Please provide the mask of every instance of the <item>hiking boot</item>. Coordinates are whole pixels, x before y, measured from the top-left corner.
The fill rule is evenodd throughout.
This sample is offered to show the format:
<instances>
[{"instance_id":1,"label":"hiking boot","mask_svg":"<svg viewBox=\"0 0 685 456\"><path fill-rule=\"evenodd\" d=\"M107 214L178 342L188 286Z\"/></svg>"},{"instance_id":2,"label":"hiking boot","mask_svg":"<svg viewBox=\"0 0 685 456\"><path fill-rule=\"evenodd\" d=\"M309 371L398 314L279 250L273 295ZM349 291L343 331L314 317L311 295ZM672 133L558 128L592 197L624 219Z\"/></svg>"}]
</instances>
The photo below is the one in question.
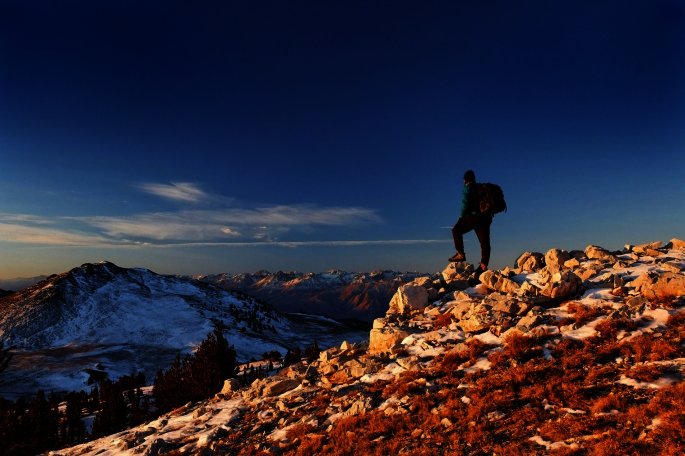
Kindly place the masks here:
<instances>
[{"instance_id":1,"label":"hiking boot","mask_svg":"<svg viewBox=\"0 0 685 456\"><path fill-rule=\"evenodd\" d=\"M456 254L448 259L449 262L454 262L465 261L465 255L461 253L456 253Z\"/></svg>"}]
</instances>

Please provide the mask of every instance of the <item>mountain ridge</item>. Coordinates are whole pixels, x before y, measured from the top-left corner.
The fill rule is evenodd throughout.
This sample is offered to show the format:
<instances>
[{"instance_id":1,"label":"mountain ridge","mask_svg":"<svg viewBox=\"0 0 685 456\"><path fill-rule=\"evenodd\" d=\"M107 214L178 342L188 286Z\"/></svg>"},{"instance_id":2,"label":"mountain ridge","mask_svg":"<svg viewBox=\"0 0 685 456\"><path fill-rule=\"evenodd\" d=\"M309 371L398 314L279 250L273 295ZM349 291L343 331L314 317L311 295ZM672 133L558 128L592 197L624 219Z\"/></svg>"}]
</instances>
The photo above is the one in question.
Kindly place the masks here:
<instances>
[{"instance_id":1,"label":"mountain ridge","mask_svg":"<svg viewBox=\"0 0 685 456\"><path fill-rule=\"evenodd\" d=\"M240 361L260 359L263 353L275 350L283 354L295 346L304 347L316 341L325 346L339 343L343 337L360 338L362 333L338 322L314 316L291 316L277 311L267 304L239 292L231 292L210 284L179 277L160 275L143 268L121 268L110 262L85 263L64 273L53 275L35 285L0 298L0 337L16 350L12 367L6 374L15 385L23 384L26 392L33 392L37 389L56 390L82 389L87 386L87 371L102 365L112 378L127 375L132 371L143 370L148 378L152 378L157 370L168 366L177 353L187 353L218 325L224 328L225 338L235 347Z\"/></svg>"},{"instance_id":2,"label":"mountain ridge","mask_svg":"<svg viewBox=\"0 0 685 456\"><path fill-rule=\"evenodd\" d=\"M552 249L546 253L526 252L517 259L515 267L483 273L477 286L470 286L474 267L465 263L450 263L437 279L422 276L398 288L384 316L375 320L367 343L345 344L321 352L318 361L296 363L270 378L256 380L247 388L229 379L213 399L188 404L142 426L94 442L52 453L58 455L165 453L336 455L371 454L683 454L685 403L685 242L677 240L626 247L618 253L590 245L583 252Z\"/></svg>"},{"instance_id":3,"label":"mountain ridge","mask_svg":"<svg viewBox=\"0 0 685 456\"><path fill-rule=\"evenodd\" d=\"M314 313L340 319L357 319L369 322L383 314L392 296L400 285L406 283L423 274L412 272L399 272L387 270L377 270L369 272L353 273L340 270L333 270L320 273L307 273L278 271L274 273L263 270L254 273L198 275L193 278L220 286L225 289L243 292L270 303L281 311Z\"/></svg>"}]
</instances>

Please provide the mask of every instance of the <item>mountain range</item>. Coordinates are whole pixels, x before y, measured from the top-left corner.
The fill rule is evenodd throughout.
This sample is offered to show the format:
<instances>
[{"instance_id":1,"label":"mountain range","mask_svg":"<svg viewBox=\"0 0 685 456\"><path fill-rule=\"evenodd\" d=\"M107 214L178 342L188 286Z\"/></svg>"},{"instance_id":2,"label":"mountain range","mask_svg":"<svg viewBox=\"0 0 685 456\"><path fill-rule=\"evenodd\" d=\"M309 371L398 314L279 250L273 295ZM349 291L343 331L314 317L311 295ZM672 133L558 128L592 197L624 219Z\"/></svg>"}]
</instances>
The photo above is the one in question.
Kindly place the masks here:
<instances>
[{"instance_id":1,"label":"mountain range","mask_svg":"<svg viewBox=\"0 0 685 456\"><path fill-rule=\"evenodd\" d=\"M0 297L0 338L15 352L11 367L3 374L0 395L11 397L34 393L37 389L67 391L87 388L90 376L106 374L113 379L142 370L150 380L158 369L166 368L178 353L189 353L216 326L223 328L224 335L237 351L239 362L262 358L263 353L275 350L283 354L290 348L303 348L316 342L322 346L336 345L344 339L361 340L365 332L325 317L301 314L293 315L277 311L269 304L236 291L229 291L211 284L188 278L160 275L145 269L126 269L108 262L88 263L64 273L52 276L23 290Z\"/></svg>"},{"instance_id":2,"label":"mountain range","mask_svg":"<svg viewBox=\"0 0 685 456\"><path fill-rule=\"evenodd\" d=\"M356 319L369 322L385 313L388 303L399 286L412 280L421 274L415 273L377 270L369 273L352 273L336 270L323 273L275 272L259 271L255 273L231 274L221 274L194 276L198 280L217 285L227 290L240 291L267 302L283 312L312 313L338 319Z\"/></svg>"}]
</instances>

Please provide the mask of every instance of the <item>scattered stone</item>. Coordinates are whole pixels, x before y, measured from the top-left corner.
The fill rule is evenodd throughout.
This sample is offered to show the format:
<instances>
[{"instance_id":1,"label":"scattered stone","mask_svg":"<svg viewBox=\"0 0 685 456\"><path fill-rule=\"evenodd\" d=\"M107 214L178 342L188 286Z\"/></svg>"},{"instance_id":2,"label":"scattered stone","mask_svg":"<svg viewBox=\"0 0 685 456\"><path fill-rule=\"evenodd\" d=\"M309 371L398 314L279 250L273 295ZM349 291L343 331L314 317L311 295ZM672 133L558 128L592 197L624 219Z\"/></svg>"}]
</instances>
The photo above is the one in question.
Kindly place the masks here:
<instances>
[{"instance_id":1,"label":"scattered stone","mask_svg":"<svg viewBox=\"0 0 685 456\"><path fill-rule=\"evenodd\" d=\"M604 265L598 261L596 261L583 263L581 268L573 271L582 281L586 281L594 277L598 274L605 269Z\"/></svg>"},{"instance_id":2,"label":"scattered stone","mask_svg":"<svg viewBox=\"0 0 685 456\"><path fill-rule=\"evenodd\" d=\"M649 248L645 250L645 252L648 256L653 257L655 258L660 256L663 255L663 252L659 251L660 250L650 249Z\"/></svg>"},{"instance_id":3,"label":"scattered stone","mask_svg":"<svg viewBox=\"0 0 685 456\"><path fill-rule=\"evenodd\" d=\"M578 268L581 264L579 260L575 258L572 258L564 262L564 268L569 269L573 269Z\"/></svg>"},{"instance_id":4,"label":"scattered stone","mask_svg":"<svg viewBox=\"0 0 685 456\"><path fill-rule=\"evenodd\" d=\"M457 301L452 308L448 311L453 315L459 320L465 317L467 313L471 310L472 306L472 301Z\"/></svg>"},{"instance_id":5,"label":"scattered stone","mask_svg":"<svg viewBox=\"0 0 685 456\"><path fill-rule=\"evenodd\" d=\"M433 280L429 277L420 277L413 280L411 283L425 288L428 293L428 297L429 301L434 301L438 296L438 292L433 286Z\"/></svg>"},{"instance_id":6,"label":"scattered stone","mask_svg":"<svg viewBox=\"0 0 685 456\"><path fill-rule=\"evenodd\" d=\"M516 267L522 272L535 272L545 266L545 258L543 254L538 252L524 252L516 261Z\"/></svg>"},{"instance_id":7,"label":"scattered stone","mask_svg":"<svg viewBox=\"0 0 685 456\"><path fill-rule=\"evenodd\" d=\"M564 250L553 248L548 251L545 255L545 262L546 266L550 272L558 272L562 270L565 262L571 259L570 253Z\"/></svg>"},{"instance_id":8,"label":"scattered stone","mask_svg":"<svg viewBox=\"0 0 685 456\"><path fill-rule=\"evenodd\" d=\"M634 280L626 285L630 286L628 287L633 287L636 291L640 292L642 289L650 286L656 281L657 277L654 273L645 272L639 276Z\"/></svg>"},{"instance_id":9,"label":"scattered stone","mask_svg":"<svg viewBox=\"0 0 685 456\"><path fill-rule=\"evenodd\" d=\"M663 247L663 242L659 241L655 242L653 242L639 245L633 246L631 250L634 252L639 253L645 253L650 254L646 251L650 250L654 250L659 249Z\"/></svg>"},{"instance_id":10,"label":"scattered stone","mask_svg":"<svg viewBox=\"0 0 685 456\"><path fill-rule=\"evenodd\" d=\"M494 324L495 320L493 316L490 312L486 311L480 312L474 312L466 319L462 319L459 323L459 325L464 332L469 333L475 333L480 332L488 328Z\"/></svg>"},{"instance_id":11,"label":"scattered stone","mask_svg":"<svg viewBox=\"0 0 685 456\"><path fill-rule=\"evenodd\" d=\"M486 270L480 277L480 282L492 290L498 291L509 294L516 293L520 287L517 283L492 270Z\"/></svg>"},{"instance_id":12,"label":"scattered stone","mask_svg":"<svg viewBox=\"0 0 685 456\"><path fill-rule=\"evenodd\" d=\"M225 379L221 392L220 390L220 394L229 395L237 391L241 388L241 384L236 378Z\"/></svg>"},{"instance_id":13,"label":"scattered stone","mask_svg":"<svg viewBox=\"0 0 685 456\"><path fill-rule=\"evenodd\" d=\"M355 415L364 414L371 408L371 398L367 398L366 400L358 400L354 402L351 406L345 413L346 415L351 416Z\"/></svg>"},{"instance_id":14,"label":"scattered stone","mask_svg":"<svg viewBox=\"0 0 685 456\"><path fill-rule=\"evenodd\" d=\"M259 396L267 397L278 396L299 386L301 381L281 376L275 376L256 380L252 383L251 388L256 391Z\"/></svg>"},{"instance_id":15,"label":"scattered stone","mask_svg":"<svg viewBox=\"0 0 685 456\"><path fill-rule=\"evenodd\" d=\"M517 323L516 328L524 332L528 331L534 327L540 325L543 321L541 316L534 314L530 313L519 320L518 325Z\"/></svg>"},{"instance_id":16,"label":"scattered stone","mask_svg":"<svg viewBox=\"0 0 685 456\"><path fill-rule=\"evenodd\" d=\"M471 264L464 262L454 262L448 264L448 266L442 271L441 276L446 284L451 287L452 287L461 282L466 282L475 270Z\"/></svg>"},{"instance_id":17,"label":"scattered stone","mask_svg":"<svg viewBox=\"0 0 685 456\"><path fill-rule=\"evenodd\" d=\"M616 259L608 250L601 247L593 245L588 245L585 250L585 254L589 259L610 260Z\"/></svg>"},{"instance_id":18,"label":"scattered stone","mask_svg":"<svg viewBox=\"0 0 685 456\"><path fill-rule=\"evenodd\" d=\"M508 277L508 278L513 276L516 275L516 271L515 271L508 267L506 267L502 269L501 268L500 272L503 276Z\"/></svg>"},{"instance_id":19,"label":"scattered stone","mask_svg":"<svg viewBox=\"0 0 685 456\"><path fill-rule=\"evenodd\" d=\"M345 368L349 371L349 374L353 377L357 378L361 377L367 373L366 366L356 359L353 359L345 364Z\"/></svg>"},{"instance_id":20,"label":"scattered stone","mask_svg":"<svg viewBox=\"0 0 685 456\"><path fill-rule=\"evenodd\" d=\"M519 295L526 296L537 296L539 293L539 289L528 281L524 281L521 285L519 291Z\"/></svg>"},{"instance_id":21,"label":"scattered stone","mask_svg":"<svg viewBox=\"0 0 685 456\"><path fill-rule=\"evenodd\" d=\"M661 268L667 271L675 273L679 273L683 270L680 264L672 262L661 263Z\"/></svg>"},{"instance_id":22,"label":"scattered stone","mask_svg":"<svg viewBox=\"0 0 685 456\"><path fill-rule=\"evenodd\" d=\"M398 328L388 327L383 327L385 328L372 329L370 333L370 338L368 350L369 354L378 354L391 352L393 348L400 344L403 339L410 335L410 333L404 330Z\"/></svg>"},{"instance_id":23,"label":"scattered stone","mask_svg":"<svg viewBox=\"0 0 685 456\"><path fill-rule=\"evenodd\" d=\"M582 284L582 280L574 273L570 271L564 271L553 275L552 280L539 292L544 296L554 299L572 296L578 293Z\"/></svg>"},{"instance_id":24,"label":"scattered stone","mask_svg":"<svg viewBox=\"0 0 685 456\"><path fill-rule=\"evenodd\" d=\"M387 323L385 319L383 318L377 318L375 319L374 320L372 326L373 329L381 329L387 326Z\"/></svg>"},{"instance_id":25,"label":"scattered stone","mask_svg":"<svg viewBox=\"0 0 685 456\"><path fill-rule=\"evenodd\" d=\"M399 366L407 370L413 370L417 367L418 363L418 357L416 356L412 356L408 357L398 358L395 361Z\"/></svg>"},{"instance_id":26,"label":"scattered stone","mask_svg":"<svg viewBox=\"0 0 685 456\"><path fill-rule=\"evenodd\" d=\"M402 315L411 313L414 310L422 310L428 305L429 295L425 287L411 283L399 287L397 291L391 300L388 315L394 314L398 314Z\"/></svg>"},{"instance_id":27,"label":"scattered stone","mask_svg":"<svg viewBox=\"0 0 685 456\"><path fill-rule=\"evenodd\" d=\"M652 283L644 283L640 288L641 295L650 300L665 300L685 296L685 276L681 274L677 274L672 272L665 272L657 277Z\"/></svg>"},{"instance_id":28,"label":"scattered stone","mask_svg":"<svg viewBox=\"0 0 685 456\"><path fill-rule=\"evenodd\" d=\"M509 314L518 314L520 309L519 302L514 299L509 298L502 301L498 301L492 306L492 311L497 312Z\"/></svg>"},{"instance_id":29,"label":"scattered stone","mask_svg":"<svg viewBox=\"0 0 685 456\"><path fill-rule=\"evenodd\" d=\"M683 250L685 251L685 241L683 240L677 239L675 238L670 240L670 241L666 246L666 248L670 249Z\"/></svg>"}]
</instances>

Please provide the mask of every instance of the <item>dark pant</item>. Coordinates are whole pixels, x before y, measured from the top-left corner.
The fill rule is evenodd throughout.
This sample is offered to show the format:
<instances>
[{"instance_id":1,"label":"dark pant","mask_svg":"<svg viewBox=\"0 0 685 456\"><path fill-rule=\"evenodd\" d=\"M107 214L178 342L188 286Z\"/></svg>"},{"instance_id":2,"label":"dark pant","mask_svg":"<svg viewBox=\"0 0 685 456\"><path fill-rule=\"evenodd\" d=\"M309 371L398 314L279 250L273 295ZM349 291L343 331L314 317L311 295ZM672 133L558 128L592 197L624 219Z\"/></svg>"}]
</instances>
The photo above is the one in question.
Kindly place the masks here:
<instances>
[{"instance_id":1,"label":"dark pant","mask_svg":"<svg viewBox=\"0 0 685 456\"><path fill-rule=\"evenodd\" d=\"M481 249L481 263L487 266L489 262L490 254L490 226L492 222L492 216L485 214L475 214L460 217L452 230L455 247L458 253L464 254L463 235L469 231L474 230L480 243Z\"/></svg>"}]
</instances>

